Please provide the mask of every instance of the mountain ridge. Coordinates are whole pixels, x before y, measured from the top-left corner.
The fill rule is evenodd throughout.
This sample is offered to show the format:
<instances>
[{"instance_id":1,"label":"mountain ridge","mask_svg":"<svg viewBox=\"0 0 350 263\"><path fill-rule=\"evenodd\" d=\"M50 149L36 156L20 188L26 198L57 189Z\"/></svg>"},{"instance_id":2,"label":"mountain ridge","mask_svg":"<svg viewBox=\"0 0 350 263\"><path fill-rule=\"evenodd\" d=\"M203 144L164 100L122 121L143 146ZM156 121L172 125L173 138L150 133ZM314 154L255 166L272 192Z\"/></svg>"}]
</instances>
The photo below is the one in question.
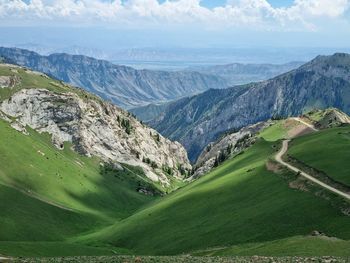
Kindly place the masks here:
<instances>
[{"instance_id":1,"label":"mountain ridge","mask_svg":"<svg viewBox=\"0 0 350 263\"><path fill-rule=\"evenodd\" d=\"M296 116L315 108L337 107L346 113L350 113L350 79L349 75L350 55L343 53L338 53L332 56L320 56L296 69L266 81L237 86L222 90L210 90L198 95L171 103L157 119L150 122L151 126L169 138L179 140L188 151L190 159L193 163L204 147L209 143L216 140L222 133L232 129L238 129L248 125L274 117L280 117Z\"/></svg>"},{"instance_id":2,"label":"mountain ridge","mask_svg":"<svg viewBox=\"0 0 350 263\"><path fill-rule=\"evenodd\" d=\"M15 48L8 48L0 47L0 56L8 60L8 62L28 67L37 71L43 72L55 78L83 88L108 100L123 108L130 108L155 103L164 102L199 93L211 88L225 88L228 86L225 80L219 77L196 72L182 71L171 72L165 71L141 70L137 70L128 66L116 65L108 61L80 55L71 55L64 53L57 53L47 56L43 56L31 51Z\"/></svg>"},{"instance_id":3,"label":"mountain ridge","mask_svg":"<svg viewBox=\"0 0 350 263\"><path fill-rule=\"evenodd\" d=\"M305 63L296 61L282 64L270 64L266 63L262 64L252 64L234 63L222 65L195 67L188 69L191 70L196 71L207 74L219 76L226 80L229 86L241 85L252 82L256 82L266 80L284 73L299 67Z\"/></svg>"}]
</instances>

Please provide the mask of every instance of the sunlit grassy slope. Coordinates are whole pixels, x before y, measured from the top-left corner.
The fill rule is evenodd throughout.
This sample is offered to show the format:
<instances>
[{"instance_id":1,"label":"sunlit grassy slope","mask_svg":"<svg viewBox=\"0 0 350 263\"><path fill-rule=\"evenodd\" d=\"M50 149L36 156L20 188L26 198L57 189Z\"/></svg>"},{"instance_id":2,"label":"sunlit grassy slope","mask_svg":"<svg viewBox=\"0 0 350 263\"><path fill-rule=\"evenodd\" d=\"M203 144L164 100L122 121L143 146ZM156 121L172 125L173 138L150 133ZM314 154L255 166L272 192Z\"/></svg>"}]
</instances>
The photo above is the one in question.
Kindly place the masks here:
<instances>
[{"instance_id":1,"label":"sunlit grassy slope","mask_svg":"<svg viewBox=\"0 0 350 263\"><path fill-rule=\"evenodd\" d=\"M288 130L287 129L285 126L285 121L283 120L278 120L280 121L276 121L275 124L265 129L261 132L259 136L265 140L268 141L275 141L282 138L286 137L287 135Z\"/></svg>"},{"instance_id":2,"label":"sunlit grassy slope","mask_svg":"<svg viewBox=\"0 0 350 263\"><path fill-rule=\"evenodd\" d=\"M350 164L349 160L350 154L350 126L347 127L335 128L322 131L305 136L296 139L290 144L290 148L288 154L308 165L324 172L335 180L344 184L350 186Z\"/></svg>"},{"instance_id":3,"label":"sunlit grassy slope","mask_svg":"<svg viewBox=\"0 0 350 263\"><path fill-rule=\"evenodd\" d=\"M318 197L309 192L304 192L290 188L286 179L266 169L266 160L275 153L272 142L267 142L262 139L244 153L220 166L209 174L115 225L97 233L85 237L86 242L93 243L99 240L117 246L123 246L142 254L173 254L184 253L214 247L222 247L255 242L263 242L299 236L309 235L313 230L321 231L330 236L335 236L341 239L350 240L350 220L328 201ZM276 254L267 247L262 253L269 254ZM302 251L302 245L292 254L297 254ZM317 254L322 254L322 251L312 251ZM306 239L298 242L311 242ZM345 243L349 249L349 243Z\"/></svg>"},{"instance_id":4,"label":"sunlit grassy slope","mask_svg":"<svg viewBox=\"0 0 350 263\"><path fill-rule=\"evenodd\" d=\"M62 255L78 253L82 255L100 253L111 250L96 250L75 244L67 243L67 240L85 233L93 232L129 216L143 206L156 198L142 194L137 191L140 186L144 187L155 188L145 177L141 169L124 165L124 171L120 171L109 168L96 158L87 158L76 153L70 149L71 145L67 143L62 151L57 149L51 142L50 136L44 133L40 134L27 127L29 135L25 135L12 128L8 122L0 120L0 194L1 198L0 207L0 254L8 253L14 255L42 255L58 254L60 250ZM0 76L12 76L12 87L0 89L0 101L8 98L17 91L27 88L41 88L50 90L54 92L73 92L85 99L100 99L80 89L75 88L41 74L22 68L0 64Z\"/></svg>"},{"instance_id":5,"label":"sunlit grassy slope","mask_svg":"<svg viewBox=\"0 0 350 263\"><path fill-rule=\"evenodd\" d=\"M156 254L202 253L201 251L221 247L215 253L229 255L233 254L246 255L256 254L267 255L350 255L350 219L339 210L337 198L325 199L315 195L313 191L305 192L290 188L289 184L296 176L286 171L277 174L265 168L267 161L274 155L279 144L278 140L288 135L288 127L281 121L263 132L255 145L233 159L227 161L207 175L164 197L147 196L137 192L139 184L148 184L134 175L142 172L133 166L120 172L101 168L100 160L81 156L71 150L68 143L62 152L55 148L47 134L40 134L28 128L29 136L15 131L6 121L0 121L0 203L0 254L26 256L108 255L112 253ZM45 88L56 92L69 91L75 92L84 98L98 99L93 96L46 77L21 69L0 66L0 74L21 77L21 83L10 89L0 89L0 102L22 88ZM324 142L334 140L332 149L342 154L336 158L339 165L346 161L347 147L341 147L342 142L347 142L348 130L334 129L324 132ZM292 151L298 152L298 144L316 143L314 137L321 133L303 137L292 142ZM309 238L309 234L316 229L336 239ZM346 170L344 166L335 176L345 179ZM320 158L328 158L325 152ZM318 166L317 162L309 164Z\"/></svg>"},{"instance_id":6,"label":"sunlit grassy slope","mask_svg":"<svg viewBox=\"0 0 350 263\"><path fill-rule=\"evenodd\" d=\"M123 172L107 173L101 173L101 167L98 159L84 157L72 151L67 143L64 151L60 151L53 146L48 135L40 134L34 131L30 131L29 137L16 131L3 121L0 121L0 127L1 135L7 140L0 140L0 162L5 165L0 166L0 182L25 190L29 193L35 193L56 203L80 212L84 212L94 214L103 218L123 218L139 207L151 200L153 198L141 194L136 191L137 187L137 181L131 180L133 176Z\"/></svg>"},{"instance_id":7,"label":"sunlit grassy slope","mask_svg":"<svg viewBox=\"0 0 350 263\"><path fill-rule=\"evenodd\" d=\"M50 78L45 75L40 73L36 73L30 70L23 68L5 65L0 63L0 76L9 76L13 77L17 79L14 86L10 88L4 88L0 89L0 101L8 98L15 93L22 89L30 89L34 88L41 89L45 89L56 92L74 92L82 98L87 99L91 99L100 100L99 98L79 88L75 88L60 81Z\"/></svg>"},{"instance_id":8,"label":"sunlit grassy slope","mask_svg":"<svg viewBox=\"0 0 350 263\"><path fill-rule=\"evenodd\" d=\"M3 138L0 142L0 194L1 198L0 207L0 240L6 243L0 243L0 254L10 251L12 255L20 255L21 249L27 245L33 248L33 255L56 253L70 251L69 247L75 247L67 243L68 248L63 250L67 239L78 236L83 233L92 232L128 216L141 207L156 198L138 193L137 188L140 183L133 173L127 171L106 171L101 169L99 160L81 156L69 149L68 143L62 152L53 146L47 134L40 134L29 129L30 135L25 135L11 128L7 122L0 120L0 133ZM39 241L61 241L60 246L52 246L53 250L50 250L50 245L44 246L38 243L23 243L16 248L15 242L24 241L28 242ZM76 248L77 253L83 255L84 247ZM137 168L129 167L136 173L140 172Z\"/></svg>"}]
</instances>

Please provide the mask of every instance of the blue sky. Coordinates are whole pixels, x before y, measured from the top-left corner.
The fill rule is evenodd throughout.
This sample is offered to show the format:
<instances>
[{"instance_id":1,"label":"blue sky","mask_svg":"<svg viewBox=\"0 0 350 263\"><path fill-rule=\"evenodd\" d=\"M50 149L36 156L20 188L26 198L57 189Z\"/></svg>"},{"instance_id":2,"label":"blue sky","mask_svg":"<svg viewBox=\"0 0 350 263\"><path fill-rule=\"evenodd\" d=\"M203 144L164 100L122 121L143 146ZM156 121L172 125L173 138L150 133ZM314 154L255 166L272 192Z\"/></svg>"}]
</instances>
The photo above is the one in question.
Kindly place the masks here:
<instances>
[{"instance_id":1,"label":"blue sky","mask_svg":"<svg viewBox=\"0 0 350 263\"><path fill-rule=\"evenodd\" d=\"M166 46L209 47L275 46L318 47L349 46L350 26L349 12L350 0L201 0L169 0L160 2L156 0L24 0L0 0L0 42L12 44L28 42L35 43L45 43L49 45L85 44L92 47L104 45L115 46Z\"/></svg>"},{"instance_id":2,"label":"blue sky","mask_svg":"<svg viewBox=\"0 0 350 263\"><path fill-rule=\"evenodd\" d=\"M227 1L225 0L202 0L202 5L207 7L211 8L219 6L223 6L225 5ZM272 6L277 7L287 7L292 5L293 4L293 0L270 0L268 1Z\"/></svg>"},{"instance_id":3,"label":"blue sky","mask_svg":"<svg viewBox=\"0 0 350 263\"><path fill-rule=\"evenodd\" d=\"M225 0L202 0L201 3L204 6L209 8L213 8L219 6L223 6L228 2ZM277 7L287 7L292 5L293 4L293 0L270 0L268 1L272 6ZM166 0L160 0L159 2L161 3L165 1Z\"/></svg>"}]
</instances>

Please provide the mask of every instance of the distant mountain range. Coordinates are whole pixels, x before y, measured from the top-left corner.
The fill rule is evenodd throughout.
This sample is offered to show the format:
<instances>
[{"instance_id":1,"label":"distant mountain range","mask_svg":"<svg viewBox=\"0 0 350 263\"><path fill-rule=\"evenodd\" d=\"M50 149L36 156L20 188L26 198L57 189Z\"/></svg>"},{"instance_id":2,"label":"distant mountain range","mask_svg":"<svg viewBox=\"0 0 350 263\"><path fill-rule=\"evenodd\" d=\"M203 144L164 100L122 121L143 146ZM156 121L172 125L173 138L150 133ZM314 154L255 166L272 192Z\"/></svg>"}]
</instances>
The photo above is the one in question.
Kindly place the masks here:
<instances>
[{"instance_id":1,"label":"distant mountain range","mask_svg":"<svg viewBox=\"0 0 350 263\"><path fill-rule=\"evenodd\" d=\"M305 63L303 62L292 62L284 64L248 64L236 63L224 65L209 66L197 67L193 67L189 70L200 72L200 73L213 75L221 77L226 80L229 86L244 84L251 82L255 82L269 79L289 71L295 69Z\"/></svg>"},{"instance_id":2,"label":"distant mountain range","mask_svg":"<svg viewBox=\"0 0 350 263\"><path fill-rule=\"evenodd\" d=\"M42 56L34 52L26 50L14 48L0 48L0 56L6 59L7 61L39 71L61 80L83 88L106 99L111 101L117 105L126 109L149 104L169 101L183 97L193 95L214 88L225 88L229 86L224 79L216 76L187 71L171 72L163 71L137 70L130 67L116 65L104 60L98 60L87 56L62 54L54 54L47 56Z\"/></svg>"},{"instance_id":3,"label":"distant mountain range","mask_svg":"<svg viewBox=\"0 0 350 263\"><path fill-rule=\"evenodd\" d=\"M198 72L209 75L214 75L219 77L223 79L227 82L228 86L232 86L244 84L266 80L292 70L297 68L303 64L303 62L291 62L284 64L246 64L236 63L223 65L209 66L201 66L188 68L189 71L193 71ZM148 104L150 105L129 109L134 114L141 120L148 122L160 115L167 106L173 102L166 102L168 103L154 104Z\"/></svg>"},{"instance_id":4,"label":"distant mountain range","mask_svg":"<svg viewBox=\"0 0 350 263\"><path fill-rule=\"evenodd\" d=\"M275 117L298 115L315 108L336 107L350 114L350 54L338 53L332 56L319 56L310 62L293 71L286 73L267 81L238 86L223 90L213 89L192 97L182 99L169 105L159 117L150 124L167 137L180 141L188 151L191 161L195 161L205 146L209 143L216 140L219 136L228 131L233 130L264 120Z\"/></svg>"},{"instance_id":5,"label":"distant mountain range","mask_svg":"<svg viewBox=\"0 0 350 263\"><path fill-rule=\"evenodd\" d=\"M196 67L188 70L176 71L142 70L137 70L131 67L116 65L107 61L80 55L70 55L63 53L44 56L34 52L23 49L13 48L0 48L0 56L4 58L9 62L24 66L37 71L43 72L55 78L83 88L108 100L125 109L137 108L150 104L162 104L182 98L194 95L205 91L209 89L222 89L240 83L247 83L260 80L265 80L297 67L300 63L291 63L279 65L265 64L233 64L220 66L202 67ZM156 115L149 115L147 109L136 110L140 119L147 119ZM80 50L68 49L75 54ZM141 115L145 112L147 112L145 117Z\"/></svg>"}]
</instances>

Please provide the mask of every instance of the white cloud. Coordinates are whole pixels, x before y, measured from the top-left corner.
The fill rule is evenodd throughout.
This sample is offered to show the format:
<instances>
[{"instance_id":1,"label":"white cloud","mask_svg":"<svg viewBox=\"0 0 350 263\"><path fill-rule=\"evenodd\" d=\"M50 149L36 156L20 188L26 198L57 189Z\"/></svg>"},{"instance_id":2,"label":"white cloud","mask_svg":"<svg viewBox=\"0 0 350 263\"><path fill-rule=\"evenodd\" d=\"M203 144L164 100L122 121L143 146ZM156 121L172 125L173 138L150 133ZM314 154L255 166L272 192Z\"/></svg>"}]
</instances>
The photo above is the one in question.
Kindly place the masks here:
<instances>
[{"instance_id":1,"label":"white cloud","mask_svg":"<svg viewBox=\"0 0 350 263\"><path fill-rule=\"evenodd\" d=\"M98 24L118 27L133 26L137 27L167 25L198 25L208 28L233 27L249 27L270 30L276 29L295 30L316 29L322 19L322 22L343 19L343 16L349 8L349 0L295 0L294 4L287 8L274 8L265 0L229 0L225 6L209 9L201 6L200 0L168 0L161 4L156 0L129 0L125 2L118 0L111 1L91 0L31 0L28 4L20 0L0 0L0 23L4 25L31 24L40 25L48 23L61 25L69 23L76 25Z\"/></svg>"}]
</instances>

